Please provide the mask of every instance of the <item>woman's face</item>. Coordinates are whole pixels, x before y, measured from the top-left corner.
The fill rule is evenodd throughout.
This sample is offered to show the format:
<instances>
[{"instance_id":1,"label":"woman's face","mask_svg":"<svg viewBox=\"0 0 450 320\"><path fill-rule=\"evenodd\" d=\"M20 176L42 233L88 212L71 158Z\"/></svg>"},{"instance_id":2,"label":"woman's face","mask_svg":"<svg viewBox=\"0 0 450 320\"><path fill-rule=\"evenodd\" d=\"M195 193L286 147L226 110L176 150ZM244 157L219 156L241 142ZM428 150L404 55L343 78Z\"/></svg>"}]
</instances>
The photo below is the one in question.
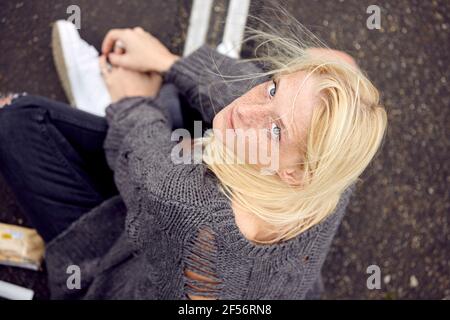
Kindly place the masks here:
<instances>
[{"instance_id":1,"label":"woman's face","mask_svg":"<svg viewBox=\"0 0 450 320\"><path fill-rule=\"evenodd\" d=\"M265 154L259 152L266 152L273 157L275 151L277 154L278 164L275 171L281 179L290 184L295 185L300 183L301 170L298 164L301 160L301 150L305 147L306 136L311 120L315 98L313 90L315 81L314 75L309 77L302 71L280 76L256 86L224 108L216 115L213 121L213 131L219 130L225 138L231 134L235 140L247 136L244 141L247 160L249 150L257 150L258 154ZM254 134L249 136L248 132L257 133L256 138Z\"/></svg>"}]
</instances>

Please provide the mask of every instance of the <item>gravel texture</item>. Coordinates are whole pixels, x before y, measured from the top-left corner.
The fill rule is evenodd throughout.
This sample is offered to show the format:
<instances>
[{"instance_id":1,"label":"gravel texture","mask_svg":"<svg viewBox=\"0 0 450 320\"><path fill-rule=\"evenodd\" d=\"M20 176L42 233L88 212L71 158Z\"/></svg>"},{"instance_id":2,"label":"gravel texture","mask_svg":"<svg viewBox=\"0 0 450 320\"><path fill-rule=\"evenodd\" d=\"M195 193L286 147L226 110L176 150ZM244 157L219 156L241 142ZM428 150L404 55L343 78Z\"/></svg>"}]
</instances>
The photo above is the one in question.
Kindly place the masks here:
<instances>
[{"instance_id":1,"label":"gravel texture","mask_svg":"<svg viewBox=\"0 0 450 320\"><path fill-rule=\"evenodd\" d=\"M286 7L297 19L314 32L330 46L350 53L379 89L388 113L389 126L385 143L374 161L362 176L363 182L355 193L323 269L326 288L325 299L450 299L449 222L450 203L449 198L449 111L450 102L449 81L449 56L450 2L446 0L436 1L376 1L381 10L381 30L369 30L366 26L367 8L373 2L356 0L334 1L286 0ZM111 28L141 26L155 35L175 53L181 54L188 24L191 1L98 0L42 1L21 1L1 0L0 5L0 91L24 91L66 101L53 64L50 45L50 28L53 21L67 18L66 8L74 3L81 8L81 36L98 48L106 32ZM0 266L0 279L35 289L37 299L48 299L45 271L35 272ZM0 176L0 222L29 225L9 189ZM366 285L368 265L380 266L382 277L381 290L369 290ZM213 20L207 42L216 43L221 35L221 23ZM225 19L227 1L217 1L213 19Z\"/></svg>"}]
</instances>

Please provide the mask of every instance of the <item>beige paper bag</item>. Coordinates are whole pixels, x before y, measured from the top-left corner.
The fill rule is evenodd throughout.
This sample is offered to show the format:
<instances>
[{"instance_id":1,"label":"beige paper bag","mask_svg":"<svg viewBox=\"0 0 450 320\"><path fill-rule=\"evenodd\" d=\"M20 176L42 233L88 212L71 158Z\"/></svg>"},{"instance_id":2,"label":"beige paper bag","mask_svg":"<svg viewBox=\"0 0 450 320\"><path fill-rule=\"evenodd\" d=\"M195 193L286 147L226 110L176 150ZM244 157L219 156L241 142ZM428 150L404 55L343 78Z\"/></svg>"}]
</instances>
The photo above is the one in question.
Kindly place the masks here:
<instances>
[{"instance_id":1,"label":"beige paper bag","mask_svg":"<svg viewBox=\"0 0 450 320\"><path fill-rule=\"evenodd\" d=\"M0 264L25 268L35 270L39 270L43 259L45 249L45 245L43 240L36 231L37 230L18 226L0 223Z\"/></svg>"}]
</instances>

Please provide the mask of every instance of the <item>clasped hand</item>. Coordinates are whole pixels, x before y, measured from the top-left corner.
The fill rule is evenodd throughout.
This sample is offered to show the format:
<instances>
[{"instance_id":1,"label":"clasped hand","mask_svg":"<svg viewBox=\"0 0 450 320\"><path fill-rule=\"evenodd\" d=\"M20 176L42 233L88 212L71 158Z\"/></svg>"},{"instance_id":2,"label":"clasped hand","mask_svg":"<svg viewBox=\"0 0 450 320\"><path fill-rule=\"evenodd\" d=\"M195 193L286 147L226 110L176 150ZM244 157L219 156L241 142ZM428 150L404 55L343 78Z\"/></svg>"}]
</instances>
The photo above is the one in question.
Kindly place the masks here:
<instances>
[{"instance_id":1,"label":"clasped hand","mask_svg":"<svg viewBox=\"0 0 450 320\"><path fill-rule=\"evenodd\" d=\"M102 74L111 96L112 102L115 102L123 98L133 96L156 96L161 88L163 80L160 73L168 71L174 62L180 58L180 57L172 53L155 37L141 28L137 27L132 29L113 29L108 32L103 41L102 46L102 54L99 59L100 66Z\"/></svg>"}]
</instances>

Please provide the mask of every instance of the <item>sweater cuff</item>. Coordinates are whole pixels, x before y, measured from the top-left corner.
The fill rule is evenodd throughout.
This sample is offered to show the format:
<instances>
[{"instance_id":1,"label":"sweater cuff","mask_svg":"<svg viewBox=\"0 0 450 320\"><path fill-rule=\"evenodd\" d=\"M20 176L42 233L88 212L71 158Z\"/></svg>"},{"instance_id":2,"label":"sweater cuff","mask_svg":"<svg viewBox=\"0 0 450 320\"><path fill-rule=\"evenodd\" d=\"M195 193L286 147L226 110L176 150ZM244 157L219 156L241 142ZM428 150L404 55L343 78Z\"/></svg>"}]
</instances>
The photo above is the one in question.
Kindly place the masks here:
<instances>
[{"instance_id":1,"label":"sweater cuff","mask_svg":"<svg viewBox=\"0 0 450 320\"><path fill-rule=\"evenodd\" d=\"M180 83L179 78L183 77L197 80L201 76L205 69L210 68L212 62L216 61L222 56L215 51L210 45L204 44L190 54L175 61L172 65L170 69L164 74L163 78L165 82L171 82L176 84Z\"/></svg>"},{"instance_id":2,"label":"sweater cuff","mask_svg":"<svg viewBox=\"0 0 450 320\"><path fill-rule=\"evenodd\" d=\"M105 110L106 114L106 119L109 124L110 124L122 113L126 113L133 109L136 106L140 104L148 98L141 96L136 96L132 97L126 97L119 100L110 104Z\"/></svg>"},{"instance_id":3,"label":"sweater cuff","mask_svg":"<svg viewBox=\"0 0 450 320\"><path fill-rule=\"evenodd\" d=\"M143 104L151 108L153 107L161 111L167 120L170 128L172 127L173 119L172 111L176 107L165 105L168 104L178 104L178 92L175 86L171 84L164 84L161 88L157 95L158 96L136 96L123 98L109 105L106 109L106 119L109 124L116 120L128 115L131 112L139 105Z\"/></svg>"}]
</instances>

